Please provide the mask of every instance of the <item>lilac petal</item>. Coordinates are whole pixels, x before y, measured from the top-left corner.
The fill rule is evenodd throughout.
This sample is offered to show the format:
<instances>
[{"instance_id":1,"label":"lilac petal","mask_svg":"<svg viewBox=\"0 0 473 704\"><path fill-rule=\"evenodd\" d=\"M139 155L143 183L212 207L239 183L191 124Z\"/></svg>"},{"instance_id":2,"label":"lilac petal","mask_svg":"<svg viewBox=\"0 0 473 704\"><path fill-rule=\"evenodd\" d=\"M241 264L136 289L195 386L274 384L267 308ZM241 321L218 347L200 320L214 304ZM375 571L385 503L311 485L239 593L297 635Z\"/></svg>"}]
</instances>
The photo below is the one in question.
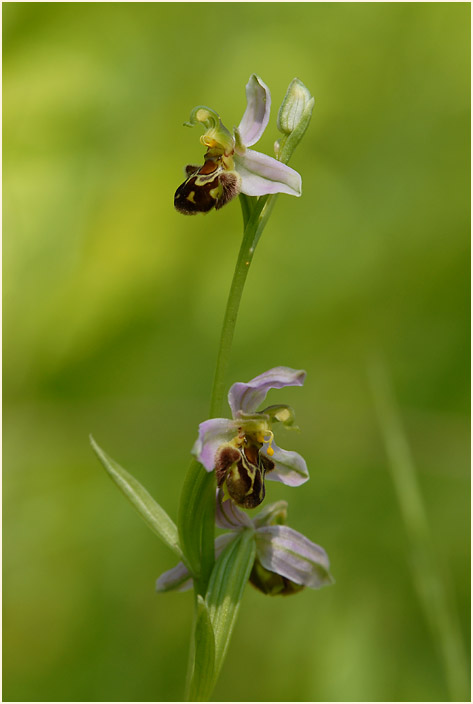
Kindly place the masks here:
<instances>
[{"instance_id":1,"label":"lilac petal","mask_svg":"<svg viewBox=\"0 0 473 704\"><path fill-rule=\"evenodd\" d=\"M222 490L218 488L217 493L216 513L215 517L216 525L221 529L237 531L246 527L252 527L252 521L231 499L223 500L224 495Z\"/></svg>"},{"instance_id":2,"label":"lilac petal","mask_svg":"<svg viewBox=\"0 0 473 704\"><path fill-rule=\"evenodd\" d=\"M251 146L259 140L265 129L268 123L270 114L271 100L269 88L266 85L259 77L253 74L250 78L246 87L247 107L239 126L238 130L242 143L247 146Z\"/></svg>"},{"instance_id":3,"label":"lilac petal","mask_svg":"<svg viewBox=\"0 0 473 704\"><path fill-rule=\"evenodd\" d=\"M222 444L230 441L235 434L235 421L219 418L205 421L199 425L199 435L192 449L192 453L200 463L204 466L207 471L213 471L215 464L215 456L217 451Z\"/></svg>"},{"instance_id":4,"label":"lilac petal","mask_svg":"<svg viewBox=\"0 0 473 704\"><path fill-rule=\"evenodd\" d=\"M230 388L228 396L228 401L234 417L236 417L239 411L250 414L253 413L266 397L268 391L273 388L279 389L288 386L302 386L306 376L306 372L302 370L296 370L283 366L270 369L246 383L237 382Z\"/></svg>"},{"instance_id":5,"label":"lilac petal","mask_svg":"<svg viewBox=\"0 0 473 704\"><path fill-rule=\"evenodd\" d=\"M306 537L289 527L278 525L259 528L256 533L256 543L257 557L265 568L282 576L292 581L316 589L334 582L329 572L329 559L324 549L313 543Z\"/></svg>"},{"instance_id":6,"label":"lilac petal","mask_svg":"<svg viewBox=\"0 0 473 704\"><path fill-rule=\"evenodd\" d=\"M275 465L274 469L266 473L265 479L277 481L281 482L289 486L298 486L304 483L310 478L306 462L302 456L296 452L284 450L276 445L274 441L270 444L275 453L269 457Z\"/></svg>"},{"instance_id":7,"label":"lilac petal","mask_svg":"<svg viewBox=\"0 0 473 704\"><path fill-rule=\"evenodd\" d=\"M163 573L156 581L156 591L160 592L164 592L173 590L178 591L186 591L192 587L193 581L187 568L182 562L179 562L177 566Z\"/></svg>"},{"instance_id":8,"label":"lilac petal","mask_svg":"<svg viewBox=\"0 0 473 704\"><path fill-rule=\"evenodd\" d=\"M249 149L242 155L234 154L235 167L241 178L241 192L250 196L259 196L268 194L281 193L297 196L301 196L301 177L298 172L270 156Z\"/></svg>"},{"instance_id":9,"label":"lilac petal","mask_svg":"<svg viewBox=\"0 0 473 704\"><path fill-rule=\"evenodd\" d=\"M159 593L173 590L178 591L186 591L192 587L193 580L187 567L180 561L177 566L163 573L156 581L156 589ZM218 536L215 540L215 558L217 559L223 550L236 536L236 534L229 533Z\"/></svg>"}]
</instances>

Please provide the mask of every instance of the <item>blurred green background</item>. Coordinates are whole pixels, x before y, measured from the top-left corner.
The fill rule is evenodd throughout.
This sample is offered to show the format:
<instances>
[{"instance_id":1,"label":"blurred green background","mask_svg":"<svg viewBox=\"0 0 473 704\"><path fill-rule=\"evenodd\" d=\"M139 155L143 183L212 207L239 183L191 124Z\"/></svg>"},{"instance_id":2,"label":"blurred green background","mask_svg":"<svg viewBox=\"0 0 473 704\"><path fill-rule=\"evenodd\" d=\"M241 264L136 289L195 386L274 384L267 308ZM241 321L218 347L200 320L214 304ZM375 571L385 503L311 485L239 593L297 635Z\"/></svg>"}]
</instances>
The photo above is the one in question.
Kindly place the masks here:
<instances>
[{"instance_id":1,"label":"blurred green background","mask_svg":"<svg viewBox=\"0 0 473 704\"><path fill-rule=\"evenodd\" d=\"M191 594L155 595L154 578L176 563L108 479L88 446L90 431L108 453L136 476L174 518L198 423L206 418L223 307L242 233L237 201L217 213L187 218L173 211L172 200L186 164L202 161L200 132L182 127L193 106L204 103L218 110L229 128L238 123L245 107L245 83L254 71L271 87L274 108L269 128L256 149L272 153L277 110L292 77L299 76L316 97L311 127L290 164L303 174L303 198L280 197L255 256L237 326L229 385L281 364L308 370L306 386L268 397L295 405L302 432L286 443L307 457L312 480L297 490L268 481L268 500L288 498L291 525L328 549L336 586L273 600L248 587L215 700L446 700L449 696L441 660L412 581L410 544L395 493L366 372L372 355L380 355L388 369L419 476L437 554L466 649L469 642L469 3L120 4L8 3L3 5L4 143L4 700L182 700L192 608Z\"/></svg>"}]
</instances>

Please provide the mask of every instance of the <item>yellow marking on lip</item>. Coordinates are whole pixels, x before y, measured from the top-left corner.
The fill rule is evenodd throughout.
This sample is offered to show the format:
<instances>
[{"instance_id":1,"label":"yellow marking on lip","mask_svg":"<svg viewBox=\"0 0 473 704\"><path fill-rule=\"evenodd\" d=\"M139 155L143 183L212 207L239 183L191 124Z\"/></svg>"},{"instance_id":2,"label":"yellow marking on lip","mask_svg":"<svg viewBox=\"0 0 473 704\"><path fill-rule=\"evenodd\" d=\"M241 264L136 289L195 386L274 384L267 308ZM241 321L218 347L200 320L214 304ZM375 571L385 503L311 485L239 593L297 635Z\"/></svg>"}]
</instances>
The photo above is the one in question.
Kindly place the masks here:
<instances>
[{"instance_id":1,"label":"yellow marking on lip","mask_svg":"<svg viewBox=\"0 0 473 704\"><path fill-rule=\"evenodd\" d=\"M187 197L185 198L189 201L194 204L195 204L195 191L191 191Z\"/></svg>"}]
</instances>

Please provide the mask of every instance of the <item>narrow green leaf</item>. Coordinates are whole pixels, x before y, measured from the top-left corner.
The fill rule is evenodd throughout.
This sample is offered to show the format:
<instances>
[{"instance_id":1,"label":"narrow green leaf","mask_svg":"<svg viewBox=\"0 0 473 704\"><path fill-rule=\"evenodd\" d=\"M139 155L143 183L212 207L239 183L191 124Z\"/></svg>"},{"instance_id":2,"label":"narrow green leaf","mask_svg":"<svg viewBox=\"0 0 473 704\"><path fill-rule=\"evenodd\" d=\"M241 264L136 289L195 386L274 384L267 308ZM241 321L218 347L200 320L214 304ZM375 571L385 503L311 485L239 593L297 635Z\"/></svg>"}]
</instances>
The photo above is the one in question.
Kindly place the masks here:
<instances>
[{"instance_id":1,"label":"narrow green leaf","mask_svg":"<svg viewBox=\"0 0 473 704\"><path fill-rule=\"evenodd\" d=\"M90 442L98 458L109 475L124 494L137 510L143 519L155 534L159 536L167 546L177 554L180 559L184 559L179 543L177 527L168 515L151 496L143 486L131 475L106 454L97 444L91 435Z\"/></svg>"},{"instance_id":2,"label":"narrow green leaf","mask_svg":"<svg viewBox=\"0 0 473 704\"><path fill-rule=\"evenodd\" d=\"M246 528L235 540L231 542L218 558L211 576L206 597L211 621L215 636L215 677L217 677L223 662L236 619L240 602L255 559L255 548L254 531Z\"/></svg>"},{"instance_id":3,"label":"narrow green leaf","mask_svg":"<svg viewBox=\"0 0 473 704\"><path fill-rule=\"evenodd\" d=\"M194 575L199 576L202 570L201 559L202 531L204 524L206 528L206 533L209 533L208 525L209 521L203 520L209 512L209 496L212 496L212 502L215 503L215 474L207 472L196 460L192 460L182 488L178 514L178 526L180 543L185 554L189 565ZM214 521L211 513L211 528L212 534L210 543L212 551L212 555L207 555L207 563L213 561L213 545Z\"/></svg>"},{"instance_id":4,"label":"narrow green leaf","mask_svg":"<svg viewBox=\"0 0 473 704\"><path fill-rule=\"evenodd\" d=\"M214 634L207 605L202 596L197 595L195 631L195 646L194 651L195 655L194 668L190 689L189 697L189 701L208 701L212 692L214 681L215 653L215 641Z\"/></svg>"}]
</instances>

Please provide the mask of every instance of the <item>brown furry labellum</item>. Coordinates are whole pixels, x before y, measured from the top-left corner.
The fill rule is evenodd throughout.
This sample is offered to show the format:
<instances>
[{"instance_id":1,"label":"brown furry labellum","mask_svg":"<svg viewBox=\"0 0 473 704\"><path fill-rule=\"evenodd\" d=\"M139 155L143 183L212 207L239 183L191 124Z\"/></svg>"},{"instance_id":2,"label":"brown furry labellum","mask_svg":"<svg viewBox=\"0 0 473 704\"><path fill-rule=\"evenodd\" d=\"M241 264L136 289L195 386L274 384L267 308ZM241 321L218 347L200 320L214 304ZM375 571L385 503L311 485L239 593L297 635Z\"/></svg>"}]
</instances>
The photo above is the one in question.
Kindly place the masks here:
<instances>
[{"instance_id":1,"label":"brown furry labellum","mask_svg":"<svg viewBox=\"0 0 473 704\"><path fill-rule=\"evenodd\" d=\"M216 464L215 468L218 487L225 486L230 497L237 505L243 508L254 508L263 502L265 495L264 477L266 473L274 469L274 463L259 451L257 446L250 444L246 444L239 448L232 446L225 446L218 451L216 458Z\"/></svg>"},{"instance_id":2,"label":"brown furry labellum","mask_svg":"<svg viewBox=\"0 0 473 704\"><path fill-rule=\"evenodd\" d=\"M214 207L218 210L240 193L241 178L237 172L226 170L223 165L221 159L213 157L205 160L203 167L188 165L186 169L187 178L176 191L174 198L174 204L176 209L183 214L192 215L200 212L207 213Z\"/></svg>"}]
</instances>

